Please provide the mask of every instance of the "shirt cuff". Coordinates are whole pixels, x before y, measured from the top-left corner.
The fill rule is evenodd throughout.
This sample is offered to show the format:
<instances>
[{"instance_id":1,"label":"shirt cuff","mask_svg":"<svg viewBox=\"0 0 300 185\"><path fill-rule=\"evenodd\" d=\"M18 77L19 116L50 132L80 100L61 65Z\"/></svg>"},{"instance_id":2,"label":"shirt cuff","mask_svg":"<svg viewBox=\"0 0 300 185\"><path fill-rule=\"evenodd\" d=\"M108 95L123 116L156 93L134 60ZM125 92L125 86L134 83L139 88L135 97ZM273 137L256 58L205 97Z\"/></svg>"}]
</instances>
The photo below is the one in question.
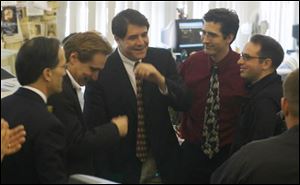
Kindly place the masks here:
<instances>
[{"instance_id":1,"label":"shirt cuff","mask_svg":"<svg viewBox=\"0 0 300 185\"><path fill-rule=\"evenodd\" d=\"M162 94L164 95L168 95L169 94L168 89L167 85L166 87L163 91L160 87L159 90L161 93Z\"/></svg>"}]
</instances>

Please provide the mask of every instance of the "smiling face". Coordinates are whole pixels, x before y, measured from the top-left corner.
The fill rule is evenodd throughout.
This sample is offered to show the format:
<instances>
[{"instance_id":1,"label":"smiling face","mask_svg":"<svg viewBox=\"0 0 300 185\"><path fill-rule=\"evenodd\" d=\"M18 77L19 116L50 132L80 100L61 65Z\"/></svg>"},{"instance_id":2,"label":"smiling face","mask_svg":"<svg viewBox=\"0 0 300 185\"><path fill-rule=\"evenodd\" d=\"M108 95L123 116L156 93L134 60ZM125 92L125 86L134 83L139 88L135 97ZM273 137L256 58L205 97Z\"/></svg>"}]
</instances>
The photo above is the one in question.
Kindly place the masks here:
<instances>
[{"instance_id":1,"label":"smiling face","mask_svg":"<svg viewBox=\"0 0 300 185\"><path fill-rule=\"evenodd\" d=\"M261 47L260 45L252 43L253 42L248 42L245 46L243 50L242 56L238 62L238 63L240 66L240 76L248 81L252 82L253 83L257 81L262 78L263 73L265 66L264 59L258 58L260 57L259 54Z\"/></svg>"},{"instance_id":2,"label":"smiling face","mask_svg":"<svg viewBox=\"0 0 300 185\"><path fill-rule=\"evenodd\" d=\"M70 61L68 65L68 69L71 73L73 77L80 86L84 86L85 85L91 80L97 80L99 74L103 69L105 65L107 56L104 54L99 52L99 53L94 54L94 55L91 60L83 62L79 60L76 52L75 52L71 54Z\"/></svg>"},{"instance_id":3,"label":"smiling face","mask_svg":"<svg viewBox=\"0 0 300 185\"><path fill-rule=\"evenodd\" d=\"M128 58L135 61L140 59L145 58L147 52L149 41L148 34L148 30L146 26L140 26L129 24L127 30L127 32L124 38L122 39L116 36L115 37L116 40L118 44L118 46L122 54Z\"/></svg>"},{"instance_id":4,"label":"smiling face","mask_svg":"<svg viewBox=\"0 0 300 185\"><path fill-rule=\"evenodd\" d=\"M221 58L218 56L222 56L225 55L228 50L230 43L232 40L232 36L228 36L224 38L224 36L221 31L221 25L220 23L210 22L206 22L204 26L203 30L201 34L202 41L204 45L204 52L211 56L217 58Z\"/></svg>"}]
</instances>

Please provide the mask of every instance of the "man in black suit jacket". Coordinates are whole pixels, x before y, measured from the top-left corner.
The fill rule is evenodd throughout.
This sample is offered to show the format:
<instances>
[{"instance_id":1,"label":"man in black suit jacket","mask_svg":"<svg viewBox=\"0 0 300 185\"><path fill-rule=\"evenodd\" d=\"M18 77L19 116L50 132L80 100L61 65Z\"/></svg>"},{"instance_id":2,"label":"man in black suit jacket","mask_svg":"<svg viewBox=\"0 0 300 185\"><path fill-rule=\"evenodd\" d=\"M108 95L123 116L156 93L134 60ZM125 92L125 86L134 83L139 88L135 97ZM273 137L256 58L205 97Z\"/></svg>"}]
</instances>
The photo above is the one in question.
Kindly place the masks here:
<instances>
[{"instance_id":1,"label":"man in black suit jacket","mask_svg":"<svg viewBox=\"0 0 300 185\"><path fill-rule=\"evenodd\" d=\"M62 91L62 80L65 73L65 63L64 50L60 47L60 43L57 39L51 38L37 37L27 42L21 47L16 60L16 71L18 80L22 87L15 93L1 100L1 116L10 123L13 127L22 123L26 129L27 134L26 141L21 150L17 153L4 159L1 168L1 183L25 184L52 183L66 183L68 179L65 170L64 160L65 138L65 129L59 120L55 116L48 112L46 104L48 95Z\"/></svg>"},{"instance_id":2,"label":"man in black suit jacket","mask_svg":"<svg viewBox=\"0 0 300 185\"><path fill-rule=\"evenodd\" d=\"M285 119L288 130L281 135L262 140L255 141L248 144L243 147L214 172L211 179L211 183L238 184L299 184L299 69L298 69L289 75L283 85L283 92L284 96L281 100L281 106Z\"/></svg>"},{"instance_id":3,"label":"man in black suit jacket","mask_svg":"<svg viewBox=\"0 0 300 185\"><path fill-rule=\"evenodd\" d=\"M67 139L67 158L66 156L68 174L73 174L78 173L92 175L102 175L100 172L96 173L94 162L95 151L109 152L109 148L116 146L120 140L120 136L125 136L127 132L127 117L122 117L116 118L106 124L98 122L102 120L97 120L97 123L103 125L92 128L88 128L88 127L83 119L83 95L81 98L82 88L89 80L96 80L99 72L103 69L105 64L107 55L111 53L112 50L110 44L100 35L94 32L86 32L82 33L76 33L66 40L64 44L64 48L67 60L67 74L63 80L63 91L50 97L48 101L49 105L53 106L53 112L62 122L65 126Z\"/></svg>"},{"instance_id":4,"label":"man in black suit jacket","mask_svg":"<svg viewBox=\"0 0 300 185\"><path fill-rule=\"evenodd\" d=\"M284 52L280 44L271 37L263 35L254 35L246 45L243 50L242 56L238 62L240 66L240 74L249 84L248 89L249 96L242 106L239 120L234 141L232 145L232 153L238 150L242 146L254 140L263 139L280 134L284 129L284 125L277 115L280 110L280 100L282 96L282 84L280 76L276 73L276 69L283 60Z\"/></svg>"},{"instance_id":5,"label":"man in black suit jacket","mask_svg":"<svg viewBox=\"0 0 300 185\"><path fill-rule=\"evenodd\" d=\"M85 116L89 123L95 122L103 112L110 118L123 114L127 115L129 120L128 135L122 142L120 149L113 161L119 171L119 176L122 183L152 183L156 182L171 183L180 183L180 151L178 142L169 117L168 106L171 106L178 110L186 110L189 105L188 97L181 80L177 73L174 59L167 50L154 48L148 48L148 32L149 24L146 18L136 10L128 9L119 13L112 21L112 31L118 44L118 49L109 57L105 67L100 76L101 78L97 81L88 85L85 94ZM136 157L137 127L138 117L143 116L146 137L147 149L147 159L144 161ZM143 115L138 115L137 111L137 97L138 92L135 78L142 79ZM103 102L106 106L100 106ZM144 61L137 65L140 60Z\"/></svg>"}]
</instances>

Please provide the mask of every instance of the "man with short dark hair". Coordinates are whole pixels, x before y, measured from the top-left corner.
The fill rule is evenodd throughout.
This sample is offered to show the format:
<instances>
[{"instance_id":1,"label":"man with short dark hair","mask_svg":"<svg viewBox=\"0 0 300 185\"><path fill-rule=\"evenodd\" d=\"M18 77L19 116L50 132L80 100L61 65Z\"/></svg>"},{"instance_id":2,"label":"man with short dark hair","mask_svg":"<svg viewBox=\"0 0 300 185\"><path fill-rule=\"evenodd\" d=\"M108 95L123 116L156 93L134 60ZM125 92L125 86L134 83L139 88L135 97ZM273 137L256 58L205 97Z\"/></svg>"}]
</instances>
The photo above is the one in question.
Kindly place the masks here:
<instances>
[{"instance_id":1,"label":"man with short dark hair","mask_svg":"<svg viewBox=\"0 0 300 185\"><path fill-rule=\"evenodd\" d=\"M180 78L177 73L174 59L172 57L171 53L164 49L152 48L148 48L149 40L148 35L149 23L145 16L133 9L127 9L115 16L112 22L112 31L118 47L113 54L108 57L108 61L102 73L99 75L100 79L86 88L86 105L85 110L88 123L92 123L99 118L101 112L105 111L109 119L115 116L122 115L127 115L129 120L128 134L122 142L120 147L120 151L114 157L113 162L117 168L122 183L180 183L181 168L180 167L179 144L172 126L168 112L168 106L172 106L179 110L185 110L189 107L188 97L182 85ZM101 100L105 101L106 109L102 106L97 106Z\"/></svg>"},{"instance_id":2,"label":"man with short dark hair","mask_svg":"<svg viewBox=\"0 0 300 185\"><path fill-rule=\"evenodd\" d=\"M234 133L237 118L240 108L242 98L245 94L244 82L239 74L239 67L237 63L240 55L231 49L230 45L234 40L238 31L239 25L239 19L237 14L233 11L224 8L210 9L204 16L205 24L201 33L204 50L191 55L182 65L180 72L189 89L193 92L194 98L193 104L191 109L183 114L182 123L180 130L182 136L185 140L182 145L183 153L183 168L182 173L185 174L185 182L190 183L205 184L209 183L209 179L212 172L229 157L229 153Z\"/></svg>"},{"instance_id":3,"label":"man with short dark hair","mask_svg":"<svg viewBox=\"0 0 300 185\"><path fill-rule=\"evenodd\" d=\"M239 121L237 127L236 136L232 145L232 153L238 150L243 145L251 141L270 137L282 133L284 130L284 126L277 114L280 110L280 100L282 96L282 84L280 76L276 73L276 69L282 62L284 54L282 47L278 42L269 36L261 35L254 35L245 46L238 62L240 66L240 76L246 80L248 84L247 88L249 93L248 98L245 98L241 111Z\"/></svg>"},{"instance_id":4,"label":"man with short dark hair","mask_svg":"<svg viewBox=\"0 0 300 185\"><path fill-rule=\"evenodd\" d=\"M1 183L5 184L10 183L15 184L66 183L68 178L65 170L64 151L66 146L65 137L65 129L63 125L53 114L49 113L46 105L47 101L47 97L55 93L61 92L63 77L65 74L65 59L64 52L58 40L53 38L37 37L26 42L20 49L16 58L16 70L17 78L22 87L18 89L15 93L5 98L1 99L1 117L8 121L12 127L21 124L26 128L27 134L26 141L23 145L21 151L12 156L8 157L4 159L1 168Z\"/></svg>"},{"instance_id":5,"label":"man with short dark hair","mask_svg":"<svg viewBox=\"0 0 300 185\"><path fill-rule=\"evenodd\" d=\"M113 148L119 143L120 137L124 137L127 133L127 116L114 117L110 122L102 122L100 119L93 123L93 125L89 127L84 120L83 113L84 106L83 89L87 82L93 80L97 80L99 74L103 69L105 65L107 56L111 53L112 49L110 45L105 38L95 32L85 32L81 33L77 33L71 36L63 43L67 61L67 74L63 80L63 91L50 97L48 101L49 105L53 106L53 112L62 122L65 126L66 130L67 144L67 158L66 156L68 175L79 173L84 174L102 176L100 170L105 170L103 165L100 169L95 169L95 158L100 156L95 152L100 151L102 153L108 153L109 149Z\"/></svg>"},{"instance_id":6,"label":"man with short dark hair","mask_svg":"<svg viewBox=\"0 0 300 185\"><path fill-rule=\"evenodd\" d=\"M281 100L281 106L285 119L288 130L280 135L266 139L254 141L244 146L213 173L211 180L212 183L223 184L299 184L299 69L298 69L289 74L283 85L283 97Z\"/></svg>"}]
</instances>

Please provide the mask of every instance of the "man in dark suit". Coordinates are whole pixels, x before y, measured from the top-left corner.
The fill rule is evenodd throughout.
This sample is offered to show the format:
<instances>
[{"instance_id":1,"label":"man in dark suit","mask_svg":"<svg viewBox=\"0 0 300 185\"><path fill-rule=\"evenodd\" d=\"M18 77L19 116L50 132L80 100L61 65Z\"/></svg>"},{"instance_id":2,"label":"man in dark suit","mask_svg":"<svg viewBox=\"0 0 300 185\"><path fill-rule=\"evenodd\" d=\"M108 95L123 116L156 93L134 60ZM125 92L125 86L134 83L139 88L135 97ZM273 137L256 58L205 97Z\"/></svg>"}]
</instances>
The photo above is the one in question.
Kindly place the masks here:
<instances>
[{"instance_id":1,"label":"man in dark suit","mask_svg":"<svg viewBox=\"0 0 300 185\"><path fill-rule=\"evenodd\" d=\"M127 137L123 140L118 154L113 161L118 168L122 183L153 183L157 182L170 183L180 183L180 148L168 114L168 106L172 106L178 110L186 110L189 105L188 96L178 75L176 69L175 62L170 53L166 50L155 48L148 48L148 34L149 24L145 16L135 10L127 9L115 16L112 22L112 31L116 40L118 47L113 54L109 56L108 61L104 69L100 75L101 78L95 82L88 85L85 94L85 115L89 123L94 123L98 118L102 111L110 118L123 114L127 115L129 120L128 133ZM103 100L106 106L99 106Z\"/></svg>"},{"instance_id":2,"label":"man in dark suit","mask_svg":"<svg viewBox=\"0 0 300 185\"><path fill-rule=\"evenodd\" d=\"M240 76L248 82L248 96L245 100L242 105L236 132L236 135L232 144L231 153L235 152L242 146L254 140L263 139L280 134L285 129L284 124L277 115L280 110L280 100L282 96L282 84L281 77L276 73L276 69L283 60L284 52L280 44L271 37L257 34L251 37L250 41L245 46L238 62L240 66Z\"/></svg>"},{"instance_id":3,"label":"man in dark suit","mask_svg":"<svg viewBox=\"0 0 300 185\"><path fill-rule=\"evenodd\" d=\"M107 56L112 50L110 45L102 36L95 32L86 32L73 34L63 43L67 61L67 74L63 80L63 91L50 97L48 101L49 105L53 106L53 112L62 122L65 126L67 139L67 158L66 156L68 174L73 174L78 173L92 175L102 175L100 172L96 173L94 163L95 151L108 152L108 149L117 145L120 139L120 136L125 136L127 132L127 117L125 116L112 119L112 121L106 124L99 122L102 120L97 120L97 124L102 125L93 128L89 128L83 119L83 86L90 80L95 80L98 78L98 74L104 67Z\"/></svg>"},{"instance_id":4,"label":"man in dark suit","mask_svg":"<svg viewBox=\"0 0 300 185\"><path fill-rule=\"evenodd\" d=\"M60 47L60 43L57 39L51 38L37 37L26 42L19 50L16 60L16 68L17 78L22 87L18 89L15 93L1 100L1 117L8 121L12 127L23 123L27 133L26 141L19 152L4 159L1 168L1 183L25 184L52 183L67 183L67 177L64 164L65 134L65 129L59 120L48 111L46 105L47 97L62 90L62 80L65 73L65 58L63 49Z\"/></svg>"},{"instance_id":5,"label":"man in dark suit","mask_svg":"<svg viewBox=\"0 0 300 185\"><path fill-rule=\"evenodd\" d=\"M262 140L255 141L248 144L243 147L214 172L211 181L213 183L236 184L299 184L299 68L289 75L283 85L283 97L281 100L281 106L285 119L288 130L282 134L277 136Z\"/></svg>"}]
</instances>

